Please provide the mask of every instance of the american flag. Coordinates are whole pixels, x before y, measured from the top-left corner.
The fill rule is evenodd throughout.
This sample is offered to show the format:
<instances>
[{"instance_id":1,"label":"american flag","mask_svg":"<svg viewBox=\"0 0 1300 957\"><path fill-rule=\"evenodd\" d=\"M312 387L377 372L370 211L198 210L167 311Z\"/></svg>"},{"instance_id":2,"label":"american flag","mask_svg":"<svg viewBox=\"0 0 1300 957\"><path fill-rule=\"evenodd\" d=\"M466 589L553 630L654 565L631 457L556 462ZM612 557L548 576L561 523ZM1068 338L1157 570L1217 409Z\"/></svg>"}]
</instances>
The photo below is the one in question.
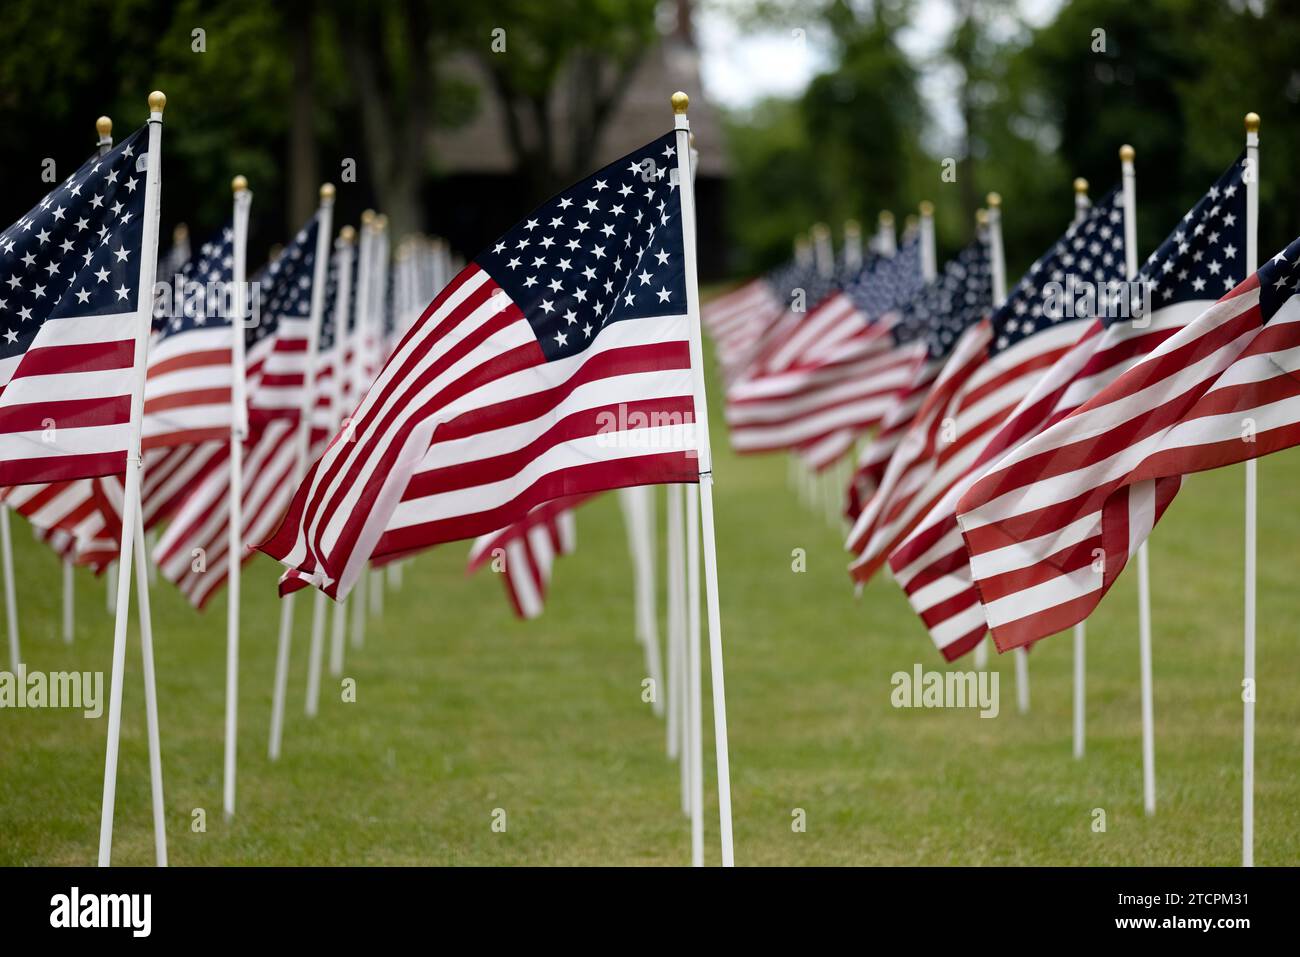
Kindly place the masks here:
<instances>
[{"instance_id":1,"label":"american flag","mask_svg":"<svg viewBox=\"0 0 1300 957\"><path fill-rule=\"evenodd\" d=\"M487 564L501 574L515 614L522 619L537 618L543 610L555 560L559 556L572 554L576 546L575 507L590 496L576 497L549 501L533 509L521 520L502 530L477 538L471 546L467 571L471 573ZM494 565L499 558L501 567Z\"/></svg>"},{"instance_id":2,"label":"american flag","mask_svg":"<svg viewBox=\"0 0 1300 957\"><path fill-rule=\"evenodd\" d=\"M142 517L146 531L167 518L213 460L230 428L230 390L231 322L226 306L231 272L231 232L228 227L201 248L199 257L173 265L176 251L163 262L175 271L161 274L161 283L170 284L155 300L154 329L147 366L142 437L144 472L142 482ZM27 486L14 494L15 507L35 525L47 531L66 530L73 536L74 550L81 549L79 560L87 561L84 543L90 539L103 544L92 551L96 557L116 544L120 529L120 506L94 518L89 513L123 496L123 475Z\"/></svg>"},{"instance_id":3,"label":"american flag","mask_svg":"<svg viewBox=\"0 0 1300 957\"><path fill-rule=\"evenodd\" d=\"M985 612L972 579L969 561L955 513L960 496L1012 449L1071 413L1212 304L1206 290L1211 282L1234 286L1244 278L1245 198L1240 161L1229 168L1190 211L1140 270L1139 279L1152 290L1152 309L1144 309L1140 299L1127 310L1092 321L1081 338L1034 386L979 456L977 462L889 559L892 570L944 656L951 661L977 645L987 630ZM1216 247L1227 253L1216 261Z\"/></svg>"},{"instance_id":4,"label":"american flag","mask_svg":"<svg viewBox=\"0 0 1300 957\"><path fill-rule=\"evenodd\" d=\"M715 353L725 382L731 382L741 373L756 343L762 338L764 331L784 313L785 305L775 286L765 275L753 279L739 287L707 303L702 310L702 324L714 343Z\"/></svg>"},{"instance_id":5,"label":"american flag","mask_svg":"<svg viewBox=\"0 0 1300 957\"><path fill-rule=\"evenodd\" d=\"M370 559L491 532L519 520L545 500L624 486L698 480L687 292L678 176L689 175L670 132L558 195L513 228L461 272L408 331L349 421L299 487L282 528L261 548L337 598L346 595Z\"/></svg>"},{"instance_id":6,"label":"american flag","mask_svg":"<svg viewBox=\"0 0 1300 957\"><path fill-rule=\"evenodd\" d=\"M888 406L877 431L860 456L848 489L846 514L854 524L879 487L889 463L951 353L959 334L984 316L991 307L991 266L987 240L980 234L947 263L939 275L906 303L889 327L891 350L901 382L888 396Z\"/></svg>"},{"instance_id":7,"label":"american flag","mask_svg":"<svg viewBox=\"0 0 1300 957\"><path fill-rule=\"evenodd\" d=\"M0 236L0 485L51 482L124 472L130 440L137 311L141 294L143 215L146 189L147 133L141 128L103 156L94 156Z\"/></svg>"},{"instance_id":8,"label":"american flag","mask_svg":"<svg viewBox=\"0 0 1300 957\"><path fill-rule=\"evenodd\" d=\"M98 573L117 557L120 549L122 483L115 478L97 477L54 483L40 483L18 486L0 491L0 502L26 518L42 540L51 544L61 555L70 554L76 563L90 566Z\"/></svg>"},{"instance_id":9,"label":"american flag","mask_svg":"<svg viewBox=\"0 0 1300 957\"><path fill-rule=\"evenodd\" d=\"M160 277L163 283L175 283L170 295L155 313L156 333L150 347L145 395L142 448L149 449L227 439L231 429L232 349L231 284L233 277L233 228L226 226L174 275Z\"/></svg>"},{"instance_id":10,"label":"american flag","mask_svg":"<svg viewBox=\"0 0 1300 957\"><path fill-rule=\"evenodd\" d=\"M289 500L296 457L296 424L300 414L318 221L315 217L253 282L262 293L261 315L246 334L248 398L252 428L244 449L241 541L260 541L276 527ZM230 471L229 446L225 443L205 469L201 478L180 506L154 551L159 570L197 607L202 609L229 575ZM333 304L326 301L322 318L321 351L333 353ZM239 558L246 562L252 555L247 551Z\"/></svg>"},{"instance_id":11,"label":"american flag","mask_svg":"<svg viewBox=\"0 0 1300 957\"><path fill-rule=\"evenodd\" d=\"M1300 302L1292 297L1300 287L1299 240L1061 419L1002 458L958 501L957 512L988 623L999 648L1006 651L1082 621L1099 602L1176 494L1182 474L1245 461L1300 442L1297 411ZM1148 263L1143 275L1152 282L1152 302L1190 307L1212 290L1221 291L1244 273L1244 248L1241 175L1234 172L1201 203Z\"/></svg>"},{"instance_id":12,"label":"american flag","mask_svg":"<svg viewBox=\"0 0 1300 957\"><path fill-rule=\"evenodd\" d=\"M1035 264L991 317L963 331L945 330L955 344L951 355L887 466L881 486L858 519L850 536L850 549L857 555L850 569L855 580L865 583L969 469L995 432L1043 373L1075 343L1088 323L1088 290L1104 290L1124 279L1125 264L1122 195L1117 187L1076 223Z\"/></svg>"},{"instance_id":13,"label":"american flag","mask_svg":"<svg viewBox=\"0 0 1300 957\"><path fill-rule=\"evenodd\" d=\"M798 327L790 327L780 338L799 345L800 355L785 351L781 342L777 342L764 368L772 371L752 375L733 385L728 392L727 415L733 447L739 452L759 452L801 448L815 467L824 467L840 457L856 435L879 423L889 407L890 396L905 384L908 365L889 333L893 313L922 286L918 243L912 240L891 257L875 257L806 318L816 334L809 340ZM821 322L823 316L831 316L833 321Z\"/></svg>"}]
</instances>

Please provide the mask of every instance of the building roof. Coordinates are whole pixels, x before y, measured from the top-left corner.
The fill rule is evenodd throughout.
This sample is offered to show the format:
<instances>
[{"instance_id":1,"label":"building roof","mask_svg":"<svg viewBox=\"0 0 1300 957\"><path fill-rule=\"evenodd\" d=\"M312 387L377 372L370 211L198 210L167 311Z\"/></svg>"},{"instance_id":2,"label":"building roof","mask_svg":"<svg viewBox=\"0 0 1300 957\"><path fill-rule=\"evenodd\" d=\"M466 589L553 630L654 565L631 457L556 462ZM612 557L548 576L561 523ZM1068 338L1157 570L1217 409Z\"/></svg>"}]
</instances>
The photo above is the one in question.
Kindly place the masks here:
<instances>
[{"instance_id":1,"label":"building roof","mask_svg":"<svg viewBox=\"0 0 1300 957\"><path fill-rule=\"evenodd\" d=\"M682 89L692 97L689 116L699 155L699 175L726 176L726 163L718 114L701 92L698 49L688 35L678 31L664 37L641 61L612 116L601 133L596 152L584 166L595 169L635 150L672 127L673 118L669 101L672 93ZM445 68L448 73L479 88L479 110L466 126L434 131L432 153L436 168L442 173L511 174L517 164L508 144L501 106L478 59L467 54L452 59ZM563 129L568 127L570 82L560 82L552 92L554 122Z\"/></svg>"}]
</instances>

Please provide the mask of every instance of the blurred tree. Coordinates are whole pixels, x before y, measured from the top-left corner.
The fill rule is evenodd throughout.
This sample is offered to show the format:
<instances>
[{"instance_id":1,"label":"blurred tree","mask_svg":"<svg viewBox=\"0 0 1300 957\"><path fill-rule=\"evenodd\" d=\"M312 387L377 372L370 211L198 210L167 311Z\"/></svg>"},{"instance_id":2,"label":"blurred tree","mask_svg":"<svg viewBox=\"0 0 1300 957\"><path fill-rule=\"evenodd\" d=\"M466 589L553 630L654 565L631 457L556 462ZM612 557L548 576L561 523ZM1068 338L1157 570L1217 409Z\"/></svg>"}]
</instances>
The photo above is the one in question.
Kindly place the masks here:
<instances>
[{"instance_id":1,"label":"blurred tree","mask_svg":"<svg viewBox=\"0 0 1300 957\"><path fill-rule=\"evenodd\" d=\"M515 158L519 175L528 181L530 194L539 200L589 172L590 157L649 46L656 39L655 18L657 0L549 0L544 5L533 0L503 0L479 9L476 34L469 43L487 74L500 105L506 137Z\"/></svg>"},{"instance_id":2,"label":"blurred tree","mask_svg":"<svg viewBox=\"0 0 1300 957\"><path fill-rule=\"evenodd\" d=\"M729 192L730 231L741 251L738 264L752 269L769 267L789 256L793 235L822 220L838 229L845 219L856 218L872 229L875 215L882 207L900 211L912 208L916 165L926 161L919 141L927 119L917 88L917 71L898 45L897 35L911 15L911 0L880 0L867 6L843 0L825 0L797 10L761 4L754 11L756 22L783 27L813 18L825 25L833 47L834 68L815 77L802 97L790 102L771 100L730 116L727 123L732 182Z\"/></svg>"}]
</instances>

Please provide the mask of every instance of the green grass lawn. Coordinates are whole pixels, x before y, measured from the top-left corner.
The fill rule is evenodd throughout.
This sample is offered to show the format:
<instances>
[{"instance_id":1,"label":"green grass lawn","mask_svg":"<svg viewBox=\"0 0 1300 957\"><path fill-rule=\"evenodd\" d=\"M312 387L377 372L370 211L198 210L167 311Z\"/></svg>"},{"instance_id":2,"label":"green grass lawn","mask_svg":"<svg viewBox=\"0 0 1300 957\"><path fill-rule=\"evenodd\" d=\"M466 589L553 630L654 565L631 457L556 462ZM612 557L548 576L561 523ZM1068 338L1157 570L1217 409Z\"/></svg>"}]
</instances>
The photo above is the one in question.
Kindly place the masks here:
<instances>
[{"instance_id":1,"label":"green grass lawn","mask_svg":"<svg viewBox=\"0 0 1300 957\"><path fill-rule=\"evenodd\" d=\"M713 388L719 546L737 864L844 864L1237 864L1240 856L1242 469L1192 476L1151 540L1158 815L1142 815L1136 597L1130 570L1088 624L1088 756L1071 759L1071 641L1066 635L1044 642L1031 654L1032 709L1017 714L1010 657L993 661L1002 674L1002 710L992 721L968 711L895 710L890 703L892 672L943 665L896 586L882 577L854 599L839 533L795 501L782 458L736 459L727 452ZM241 661L238 814L229 824L221 816L225 635L224 593L197 615L165 581L153 593L170 856L173 864L681 864L689 861L689 827L679 808L677 769L665 759L663 725L640 700L643 654L633 638L630 568L618 504L607 495L579 511L577 554L560 560L547 612L533 623L514 620L495 574L464 577L465 544L443 546L413 560L359 650L349 648L345 674L356 680L357 702L345 703L328 677L319 718L302 717L310 601L299 598L284 754L275 766L266 757L277 612L274 564L261 557L246 570ZM1295 653L1300 605L1300 451L1261 462L1256 827L1257 864L1295 864L1300 858L1300 663ZM92 864L96 856L106 723L71 711L0 711L0 864ZM102 583L79 571L76 641L68 648L59 637L60 576L56 559L18 520L14 527L23 646L29 669L109 669L112 629ZM127 668L114 863L151 864L153 851L138 640L133 630ZM719 860L706 673L706 861ZM807 572L790 570L794 548L807 551ZM207 810L206 833L190 829L195 808ZM506 833L491 830L494 808L507 811ZM1091 830L1095 807L1107 811L1106 833ZM807 812L806 833L790 828L794 808Z\"/></svg>"}]
</instances>

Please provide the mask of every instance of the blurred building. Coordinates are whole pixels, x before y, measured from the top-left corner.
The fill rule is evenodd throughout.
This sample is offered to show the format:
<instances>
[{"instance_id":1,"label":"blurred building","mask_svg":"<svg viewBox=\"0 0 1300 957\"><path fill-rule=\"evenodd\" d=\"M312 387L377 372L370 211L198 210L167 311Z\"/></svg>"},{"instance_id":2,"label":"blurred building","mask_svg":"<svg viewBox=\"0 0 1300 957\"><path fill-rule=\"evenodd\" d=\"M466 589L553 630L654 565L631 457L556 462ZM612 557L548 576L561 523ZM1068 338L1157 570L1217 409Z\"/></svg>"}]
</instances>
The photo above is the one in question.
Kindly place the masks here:
<instances>
[{"instance_id":1,"label":"blurred building","mask_svg":"<svg viewBox=\"0 0 1300 957\"><path fill-rule=\"evenodd\" d=\"M716 111L702 94L698 52L691 20L692 0L677 0L670 8L670 22L660 25L660 41L643 56L583 168L583 175L611 162L672 128L673 121L669 99L674 90L684 90L691 96L690 120L700 158L696 176L700 276L705 280L726 275L723 211L726 166L721 124ZM479 88L478 109L469 125L435 132L432 153L435 173L426 203L429 229L469 256L474 256L536 203L517 168L515 155L510 148L501 104L492 91L488 75L477 59L465 55L445 69ZM573 82L582 83L579 75L552 90L553 125L562 130L568 121Z\"/></svg>"}]
</instances>

